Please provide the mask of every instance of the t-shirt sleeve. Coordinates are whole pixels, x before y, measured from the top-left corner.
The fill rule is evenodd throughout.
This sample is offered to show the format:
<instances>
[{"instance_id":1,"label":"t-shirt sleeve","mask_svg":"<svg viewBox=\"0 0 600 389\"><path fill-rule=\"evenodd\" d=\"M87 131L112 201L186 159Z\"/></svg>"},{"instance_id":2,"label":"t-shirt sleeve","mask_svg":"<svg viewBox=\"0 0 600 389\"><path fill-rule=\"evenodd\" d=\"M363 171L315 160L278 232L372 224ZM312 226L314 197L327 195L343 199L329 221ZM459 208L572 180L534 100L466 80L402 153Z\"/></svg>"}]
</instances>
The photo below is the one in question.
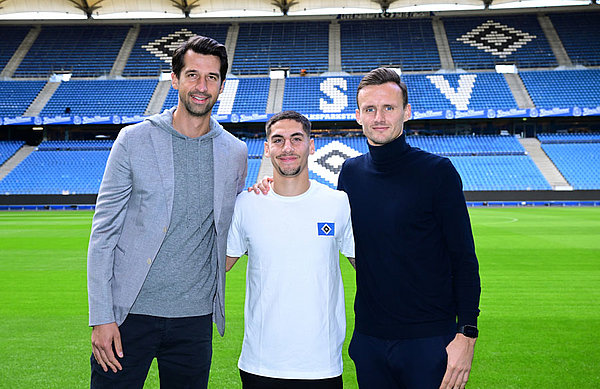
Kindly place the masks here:
<instances>
[{"instance_id":1,"label":"t-shirt sleeve","mask_svg":"<svg viewBox=\"0 0 600 389\"><path fill-rule=\"evenodd\" d=\"M340 251L347 257L355 257L355 246L351 219L349 202L347 196L344 192L343 200L344 202L344 218L345 222L339 236L339 243Z\"/></svg>"},{"instance_id":2,"label":"t-shirt sleeve","mask_svg":"<svg viewBox=\"0 0 600 389\"><path fill-rule=\"evenodd\" d=\"M241 257L247 251L244 227L242 223L242 211L243 205L241 204L239 196L238 197L234 210L227 240L227 256L234 257Z\"/></svg>"}]
</instances>

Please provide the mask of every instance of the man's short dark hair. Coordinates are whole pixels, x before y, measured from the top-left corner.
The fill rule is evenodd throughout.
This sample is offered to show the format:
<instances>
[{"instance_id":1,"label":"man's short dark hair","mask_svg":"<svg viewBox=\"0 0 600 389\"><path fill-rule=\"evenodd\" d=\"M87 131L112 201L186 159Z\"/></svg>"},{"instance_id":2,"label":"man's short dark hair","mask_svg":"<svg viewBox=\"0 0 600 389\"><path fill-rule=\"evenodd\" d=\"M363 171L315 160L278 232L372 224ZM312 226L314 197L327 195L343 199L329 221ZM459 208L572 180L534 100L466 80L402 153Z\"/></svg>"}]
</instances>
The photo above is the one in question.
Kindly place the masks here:
<instances>
[{"instance_id":1,"label":"man's short dark hair","mask_svg":"<svg viewBox=\"0 0 600 389\"><path fill-rule=\"evenodd\" d=\"M266 124L266 136L268 141L271 130L272 125L276 123L281 120L290 119L288 120L293 120L301 124L304 132L305 132L309 138L311 134L311 123L306 117L299 113L295 111L283 111L276 114L269 119Z\"/></svg>"},{"instance_id":2,"label":"man's short dark hair","mask_svg":"<svg viewBox=\"0 0 600 389\"><path fill-rule=\"evenodd\" d=\"M179 78L184 65L184 56L187 51L191 50L198 54L211 55L218 57L220 60L220 68L221 84L225 80L228 68L228 61L226 47L215 40L211 38L197 35L190 38L176 49L172 58L172 72Z\"/></svg>"},{"instance_id":3,"label":"man's short dark hair","mask_svg":"<svg viewBox=\"0 0 600 389\"><path fill-rule=\"evenodd\" d=\"M357 91L357 106L358 104L358 94L362 88L368 86L377 85L381 85L390 82L397 84L400 88L402 93L403 101L403 107L406 107L408 103L408 98L407 87L402 81L399 74L395 71L389 68L378 68L371 71L364 76L361 80L358 86Z\"/></svg>"}]
</instances>

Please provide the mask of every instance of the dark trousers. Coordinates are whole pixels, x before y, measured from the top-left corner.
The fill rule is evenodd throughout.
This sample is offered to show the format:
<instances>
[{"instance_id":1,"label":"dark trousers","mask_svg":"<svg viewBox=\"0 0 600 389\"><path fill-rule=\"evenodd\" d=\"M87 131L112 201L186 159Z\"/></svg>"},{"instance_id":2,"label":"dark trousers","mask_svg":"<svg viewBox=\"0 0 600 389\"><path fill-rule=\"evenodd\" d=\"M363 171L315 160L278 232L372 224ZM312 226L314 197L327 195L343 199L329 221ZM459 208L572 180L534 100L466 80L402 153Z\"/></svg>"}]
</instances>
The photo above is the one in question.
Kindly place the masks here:
<instances>
[{"instance_id":1,"label":"dark trousers","mask_svg":"<svg viewBox=\"0 0 600 389\"><path fill-rule=\"evenodd\" d=\"M313 380L309 379L284 379L261 376L252 374L242 370L240 370L240 374L243 389L339 389L343 388L342 376L323 379L317 379Z\"/></svg>"},{"instance_id":2,"label":"dark trousers","mask_svg":"<svg viewBox=\"0 0 600 389\"><path fill-rule=\"evenodd\" d=\"M349 348L349 355L355 363L358 383L361 389L438 389L445 373L447 365L447 357L446 346L454 339L455 334L425 338L393 340L387 340L361 334L355 330Z\"/></svg>"},{"instance_id":3,"label":"dark trousers","mask_svg":"<svg viewBox=\"0 0 600 389\"><path fill-rule=\"evenodd\" d=\"M164 318L151 316L130 314L119 328L122 342L124 358L119 359L123 369L114 373L110 369L106 373L91 354L91 389L112 388L122 388L126 389L143 388L152 360L157 357L160 382L161 388L207 388L212 354L212 315L181 318Z\"/></svg>"}]
</instances>

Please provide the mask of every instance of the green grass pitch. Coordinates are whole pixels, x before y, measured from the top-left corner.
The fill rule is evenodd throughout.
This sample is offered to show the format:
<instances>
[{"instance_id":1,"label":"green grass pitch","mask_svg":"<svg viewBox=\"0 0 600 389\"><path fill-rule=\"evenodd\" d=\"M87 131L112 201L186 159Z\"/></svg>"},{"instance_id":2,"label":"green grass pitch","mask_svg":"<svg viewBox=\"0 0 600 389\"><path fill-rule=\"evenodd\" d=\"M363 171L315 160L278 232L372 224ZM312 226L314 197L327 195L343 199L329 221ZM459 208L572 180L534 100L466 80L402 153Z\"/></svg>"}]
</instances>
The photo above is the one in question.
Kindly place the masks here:
<instances>
[{"instance_id":1,"label":"green grass pitch","mask_svg":"<svg viewBox=\"0 0 600 389\"><path fill-rule=\"evenodd\" d=\"M469 388L599 388L600 381L600 208L487 208L470 210L475 238L483 289L481 303L480 332ZM92 213L75 211L0 212L0 388L89 388L90 330L87 326L86 253ZM240 388L237 364L243 333L243 313L245 261L241 260L228 275L226 298L227 329L224 339L215 334L210 388ZM347 347L353 326L352 304L355 288L353 270L344 259L342 265L346 295L348 334L344 350L344 382L346 388L357 388L354 367L347 355ZM154 364L146 382L146 388L158 388L158 372Z\"/></svg>"}]
</instances>

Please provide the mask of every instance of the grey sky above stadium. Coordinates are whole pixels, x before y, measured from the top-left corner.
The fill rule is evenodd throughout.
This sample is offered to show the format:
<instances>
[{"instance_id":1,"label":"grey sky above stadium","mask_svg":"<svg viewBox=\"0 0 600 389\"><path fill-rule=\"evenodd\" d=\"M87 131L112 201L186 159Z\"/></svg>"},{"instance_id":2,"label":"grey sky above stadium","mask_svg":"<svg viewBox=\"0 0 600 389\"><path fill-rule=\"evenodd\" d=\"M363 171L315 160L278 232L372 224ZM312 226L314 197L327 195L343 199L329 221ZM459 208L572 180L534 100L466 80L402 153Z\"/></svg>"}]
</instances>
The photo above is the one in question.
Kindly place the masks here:
<instances>
[{"instance_id":1,"label":"grey sky above stadium","mask_svg":"<svg viewBox=\"0 0 600 389\"><path fill-rule=\"evenodd\" d=\"M488 8L493 9L528 7L570 6L589 5L598 0L384 0L244 0L226 1L204 0L142 0L138 1L126 0L0 0L0 19L12 20L81 19L91 18L98 19L170 18L237 17L257 16L261 17L289 15L326 15L346 13L381 13L382 9L388 12L406 12L475 10Z\"/></svg>"}]
</instances>

